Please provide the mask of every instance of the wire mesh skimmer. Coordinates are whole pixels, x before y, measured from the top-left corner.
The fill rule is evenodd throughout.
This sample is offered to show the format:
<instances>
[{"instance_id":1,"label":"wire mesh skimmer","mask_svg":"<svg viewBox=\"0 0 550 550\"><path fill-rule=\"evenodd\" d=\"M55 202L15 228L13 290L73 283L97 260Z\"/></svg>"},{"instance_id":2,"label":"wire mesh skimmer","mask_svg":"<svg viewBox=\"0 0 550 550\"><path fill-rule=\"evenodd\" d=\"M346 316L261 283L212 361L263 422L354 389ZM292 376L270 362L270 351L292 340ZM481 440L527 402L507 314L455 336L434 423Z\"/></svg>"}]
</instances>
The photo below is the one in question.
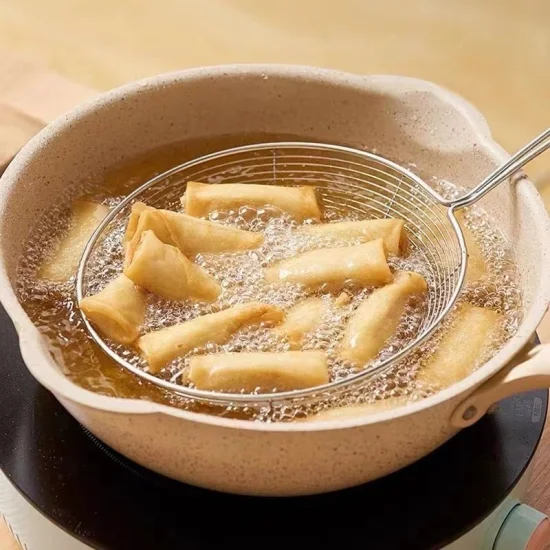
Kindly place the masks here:
<instances>
[{"instance_id":1,"label":"wire mesh skimmer","mask_svg":"<svg viewBox=\"0 0 550 550\"><path fill-rule=\"evenodd\" d=\"M191 399L217 405L247 406L278 402L316 399L358 387L403 359L431 337L451 310L463 286L467 264L467 252L463 233L455 215L455 211L473 204L550 146L550 128L522 149L507 162L465 195L455 200L446 200L412 172L391 161L371 153L335 145L299 142L282 142L243 146L208 155L175 167L143 184L114 208L96 230L85 248L77 273L76 294L78 302L86 295L86 267L99 239L117 217L129 214L132 203L137 199L157 208L176 209L188 180L210 183L250 183L288 185L314 185L323 209L342 208L359 211L369 218L400 218L404 220L410 243L423 257L431 273L427 312L416 338L392 356L347 378L310 389L260 394L248 394L205 391L174 383L151 374L117 354L96 331L82 311L84 323L92 338L117 363L137 376L165 389Z\"/></svg>"}]
</instances>

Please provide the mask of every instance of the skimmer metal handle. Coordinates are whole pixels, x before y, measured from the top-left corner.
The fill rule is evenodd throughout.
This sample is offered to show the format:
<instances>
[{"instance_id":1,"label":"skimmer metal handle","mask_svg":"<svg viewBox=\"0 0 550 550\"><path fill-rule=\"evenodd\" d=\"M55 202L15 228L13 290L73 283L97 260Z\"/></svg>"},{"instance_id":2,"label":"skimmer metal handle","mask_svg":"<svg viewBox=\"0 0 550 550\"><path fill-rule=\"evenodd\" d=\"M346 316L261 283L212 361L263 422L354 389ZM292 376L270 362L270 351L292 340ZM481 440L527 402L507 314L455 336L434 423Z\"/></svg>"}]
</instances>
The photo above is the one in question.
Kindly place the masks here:
<instances>
[{"instance_id":1,"label":"skimmer metal handle","mask_svg":"<svg viewBox=\"0 0 550 550\"><path fill-rule=\"evenodd\" d=\"M526 164L550 148L550 127L526 145L516 153L505 163L495 170L473 189L465 195L457 199L450 201L443 201L444 205L457 209L469 206L476 202L500 184L511 176Z\"/></svg>"}]
</instances>

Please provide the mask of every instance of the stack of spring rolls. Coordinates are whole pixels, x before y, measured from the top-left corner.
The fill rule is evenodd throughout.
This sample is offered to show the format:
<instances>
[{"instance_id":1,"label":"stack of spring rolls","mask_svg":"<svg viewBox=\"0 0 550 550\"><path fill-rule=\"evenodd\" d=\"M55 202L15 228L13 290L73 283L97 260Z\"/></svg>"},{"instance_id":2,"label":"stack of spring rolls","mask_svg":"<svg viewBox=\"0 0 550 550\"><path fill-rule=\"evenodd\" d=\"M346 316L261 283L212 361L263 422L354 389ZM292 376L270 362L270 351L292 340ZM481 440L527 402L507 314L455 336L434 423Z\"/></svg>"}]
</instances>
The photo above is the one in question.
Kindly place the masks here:
<instances>
[{"instance_id":1,"label":"stack of spring rolls","mask_svg":"<svg viewBox=\"0 0 550 550\"><path fill-rule=\"evenodd\" d=\"M387 262L388 256L402 254L408 246L404 222L398 218L321 224L321 214L314 188L310 186L292 187L245 184L206 184L189 182L182 200L186 214L157 209L138 202L133 205L124 240L125 258L124 272L98 293L81 299L80 308L103 335L118 343L135 346L147 362L150 373L157 374L173 360L209 343L224 344L243 328L259 325L271 326L276 336L286 339L291 351L277 353L253 352L196 355L190 358L188 378L196 388L223 392L285 391L313 387L330 382L326 356L322 350L302 351L302 345L307 334L315 330L323 318L327 301L315 296L305 299L286 312L271 304L252 302L235 306L163 329L140 334L146 311L146 292L153 293L170 300L216 301L222 291L219 282L193 261L197 254L243 251L261 247L264 235L211 222L201 218L213 211L272 205L299 222L312 219L315 223L302 225L296 230L330 245L331 239L339 246L312 250L276 263L263 271L266 284L279 285L294 282L313 292L321 287L338 292L347 281L376 289L352 312L337 350L339 357L359 369L375 358L397 329L409 298L427 292L426 281L419 273L404 271L392 273ZM467 375L481 348L498 320L495 312L471 306L462 306L451 329L420 375L422 382L435 387L444 387ZM43 269L44 277L59 280L74 268L82 248L105 212L103 206L87 203L87 207L75 206L74 216L81 216ZM334 417L371 411L373 405L338 410ZM346 301L344 292L335 302ZM350 246L340 246L348 239Z\"/></svg>"}]
</instances>

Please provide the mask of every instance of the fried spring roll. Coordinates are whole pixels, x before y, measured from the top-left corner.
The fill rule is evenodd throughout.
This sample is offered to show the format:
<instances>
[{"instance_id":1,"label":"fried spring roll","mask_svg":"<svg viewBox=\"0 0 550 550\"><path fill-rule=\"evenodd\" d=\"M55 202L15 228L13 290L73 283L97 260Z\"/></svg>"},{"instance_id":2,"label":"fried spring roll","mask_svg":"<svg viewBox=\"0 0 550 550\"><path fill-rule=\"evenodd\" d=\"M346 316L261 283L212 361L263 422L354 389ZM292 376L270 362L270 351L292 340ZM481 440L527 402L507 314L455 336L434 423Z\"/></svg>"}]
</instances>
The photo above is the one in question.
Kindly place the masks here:
<instances>
[{"instance_id":1,"label":"fried spring roll","mask_svg":"<svg viewBox=\"0 0 550 550\"><path fill-rule=\"evenodd\" d=\"M234 333L247 326L258 325L262 323L276 323L282 321L284 317L283 311L276 306L254 302L235 306L219 312L202 316L186 322L145 334L138 339L137 345L148 364L151 372L156 373L165 365L174 359L182 356L195 348L203 346L209 343L222 344L228 341Z\"/></svg>"},{"instance_id":2,"label":"fried spring roll","mask_svg":"<svg viewBox=\"0 0 550 550\"><path fill-rule=\"evenodd\" d=\"M282 391L287 391L312 387L327 383L329 378L326 355L322 351L291 351L279 353L239 353L217 354L192 357L190 361L189 379L200 389L214 391L239 392L239 391L252 392L257 390L261 392Z\"/></svg>"},{"instance_id":3,"label":"fried spring roll","mask_svg":"<svg viewBox=\"0 0 550 550\"><path fill-rule=\"evenodd\" d=\"M418 375L417 380L438 389L443 389L463 379L473 372L479 360L483 355L489 342L502 328L502 315L493 310L479 307L468 304L461 304L456 313L456 317L439 343L436 349Z\"/></svg>"},{"instance_id":4,"label":"fried spring roll","mask_svg":"<svg viewBox=\"0 0 550 550\"><path fill-rule=\"evenodd\" d=\"M187 214L191 216L202 217L215 210L234 210L242 206L259 207L271 205L289 214L296 220L300 222L309 219L320 221L321 213L318 205L314 187L308 186L293 187L272 185L242 184L207 184L195 182L188 182L182 201Z\"/></svg>"},{"instance_id":5,"label":"fried spring roll","mask_svg":"<svg viewBox=\"0 0 550 550\"><path fill-rule=\"evenodd\" d=\"M313 297L302 301L296 305L288 312L284 321L273 330L279 336L287 338L292 350L299 350L305 335L315 330L321 321L325 310L325 301L321 298Z\"/></svg>"},{"instance_id":6,"label":"fried spring roll","mask_svg":"<svg viewBox=\"0 0 550 550\"><path fill-rule=\"evenodd\" d=\"M121 274L97 294L83 298L80 303L80 307L92 324L96 326L104 335L118 343L125 344L131 343L138 338L140 327L144 319L146 307L145 297L129 278Z\"/></svg>"},{"instance_id":7,"label":"fried spring roll","mask_svg":"<svg viewBox=\"0 0 550 550\"><path fill-rule=\"evenodd\" d=\"M264 277L267 282L276 284L293 283L301 284L309 288L316 288L325 284L329 287L339 288L346 280L352 280L365 286L379 286L388 283L392 280L392 275L386 259L386 254L382 238L358 246L313 250L282 261L265 270Z\"/></svg>"},{"instance_id":8,"label":"fried spring roll","mask_svg":"<svg viewBox=\"0 0 550 550\"><path fill-rule=\"evenodd\" d=\"M186 256L190 258L199 253L218 253L245 250L257 248L263 244L264 238L262 234L238 229L199 219L183 214L166 210L159 210L138 202L133 205L125 236L126 258L126 263L130 262L143 232L151 229L162 242L176 247Z\"/></svg>"},{"instance_id":9,"label":"fried spring roll","mask_svg":"<svg viewBox=\"0 0 550 550\"><path fill-rule=\"evenodd\" d=\"M84 200L77 200L72 204L69 229L41 266L38 274L40 278L56 282L62 282L68 280L76 271L85 247L95 230L109 212L109 207Z\"/></svg>"},{"instance_id":10,"label":"fried spring roll","mask_svg":"<svg viewBox=\"0 0 550 550\"><path fill-rule=\"evenodd\" d=\"M137 285L168 299L173 300L191 299L209 302L214 301L219 295L221 291L221 285L200 267L188 260L178 248L161 242L151 230L143 232L130 262L124 270L125 275Z\"/></svg>"},{"instance_id":11,"label":"fried spring roll","mask_svg":"<svg viewBox=\"0 0 550 550\"><path fill-rule=\"evenodd\" d=\"M339 357L361 366L375 358L379 352L398 327L406 304L411 295L425 292L427 288L426 282L420 274L413 272L400 272L395 275L393 283L374 291L357 309L348 323L339 350Z\"/></svg>"},{"instance_id":12,"label":"fried spring roll","mask_svg":"<svg viewBox=\"0 0 550 550\"><path fill-rule=\"evenodd\" d=\"M296 231L299 233L319 237L324 239L345 240L351 241L359 239L363 242L368 242L380 238L384 240L387 252L390 255L396 256L405 251L408 241L403 220L397 219L374 219L369 220L309 225L301 227Z\"/></svg>"},{"instance_id":13,"label":"fried spring roll","mask_svg":"<svg viewBox=\"0 0 550 550\"><path fill-rule=\"evenodd\" d=\"M301 420L309 422L331 420L338 420L371 415L376 413L394 409L407 405L409 401L407 397L392 397L375 401L371 403L346 406L329 409L307 417Z\"/></svg>"}]
</instances>

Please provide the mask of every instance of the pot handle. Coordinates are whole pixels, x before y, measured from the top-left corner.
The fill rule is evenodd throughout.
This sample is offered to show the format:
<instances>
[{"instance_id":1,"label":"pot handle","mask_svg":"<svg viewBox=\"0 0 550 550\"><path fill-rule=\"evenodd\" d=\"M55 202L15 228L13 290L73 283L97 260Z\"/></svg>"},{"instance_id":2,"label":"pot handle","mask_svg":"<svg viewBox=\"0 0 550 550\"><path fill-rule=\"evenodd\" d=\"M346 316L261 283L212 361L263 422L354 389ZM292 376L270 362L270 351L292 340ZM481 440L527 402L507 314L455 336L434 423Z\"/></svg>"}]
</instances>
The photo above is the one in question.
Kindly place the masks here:
<instances>
[{"instance_id":1,"label":"pot handle","mask_svg":"<svg viewBox=\"0 0 550 550\"><path fill-rule=\"evenodd\" d=\"M515 394L542 388L550 387L550 344L537 346L527 351L522 352L506 367L479 387L469 396L457 406L451 417L451 426L458 428L465 428L477 422L489 409L492 405L501 400Z\"/></svg>"}]
</instances>

